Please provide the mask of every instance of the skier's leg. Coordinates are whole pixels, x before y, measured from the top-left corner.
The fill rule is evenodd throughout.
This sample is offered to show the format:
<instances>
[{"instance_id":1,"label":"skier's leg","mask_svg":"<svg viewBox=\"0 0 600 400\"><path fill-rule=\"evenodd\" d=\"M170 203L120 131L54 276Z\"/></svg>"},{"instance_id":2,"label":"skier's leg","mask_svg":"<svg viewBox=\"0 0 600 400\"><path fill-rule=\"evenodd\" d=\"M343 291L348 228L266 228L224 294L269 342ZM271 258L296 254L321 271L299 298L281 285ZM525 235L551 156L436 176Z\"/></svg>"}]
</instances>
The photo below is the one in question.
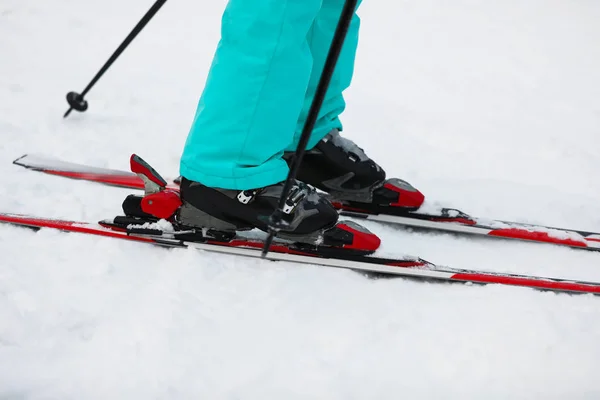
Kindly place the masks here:
<instances>
[{"instance_id":1,"label":"skier's leg","mask_svg":"<svg viewBox=\"0 0 600 400\"><path fill-rule=\"evenodd\" d=\"M342 93L351 83L354 67L360 22L359 16L355 15L352 22L330 86L316 125L308 145L309 150L305 155L298 174L299 179L329 193L334 199L344 202L352 202L355 208L375 209L381 211L378 207L401 207L407 209L416 209L423 203L424 197L421 193L406 182L399 179L385 180L385 171L376 163L355 143L339 134L342 128L339 116L344 110L345 102ZM295 141L288 149L286 159L290 160L295 149L311 104L339 17L345 0L323 0L323 6L313 25L308 37L314 60L314 66L303 110L296 129Z\"/></svg>"},{"instance_id":2,"label":"skier's leg","mask_svg":"<svg viewBox=\"0 0 600 400\"><path fill-rule=\"evenodd\" d=\"M345 110L345 102L342 94L351 84L359 35L360 20L359 16L355 14L350 25L338 62L317 121L307 148L311 148L333 129L341 130L342 125L338 116ZM294 151L296 147L308 114L331 44L345 0L323 0L322 7L313 24L307 38L314 61L313 68L301 113L299 117L293 144L286 150Z\"/></svg>"},{"instance_id":3,"label":"skier's leg","mask_svg":"<svg viewBox=\"0 0 600 400\"><path fill-rule=\"evenodd\" d=\"M222 25L222 35L181 159L180 173L186 178L208 186L229 189L252 189L283 181L289 171L281 157L284 150L291 143L312 71L312 58L306 37L321 6L322 0L230 0L223 16Z\"/></svg>"},{"instance_id":4,"label":"skier's leg","mask_svg":"<svg viewBox=\"0 0 600 400\"><path fill-rule=\"evenodd\" d=\"M282 157L285 149L292 142L297 121L299 117L312 70L312 57L306 37L323 0L230 0L223 17L222 35L198 109L181 158L181 199L183 204L178 213L178 221L182 226L204 228L230 232L245 229L258 228L267 231L269 218L277 207L289 169ZM289 224L281 233L302 242L324 243L325 232L329 232L338 221L338 214L331 204L313 189L299 182L294 182L287 198L284 220Z\"/></svg>"}]
</instances>

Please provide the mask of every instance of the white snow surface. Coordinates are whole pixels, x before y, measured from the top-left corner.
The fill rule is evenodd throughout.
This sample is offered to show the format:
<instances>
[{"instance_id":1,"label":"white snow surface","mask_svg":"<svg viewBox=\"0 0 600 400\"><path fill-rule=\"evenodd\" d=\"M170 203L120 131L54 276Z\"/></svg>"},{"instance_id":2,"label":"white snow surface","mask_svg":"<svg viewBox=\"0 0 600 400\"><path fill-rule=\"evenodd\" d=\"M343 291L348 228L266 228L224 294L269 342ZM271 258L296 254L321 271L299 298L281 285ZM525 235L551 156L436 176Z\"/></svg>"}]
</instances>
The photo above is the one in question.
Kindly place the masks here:
<instances>
[{"instance_id":1,"label":"white snow surface","mask_svg":"<svg viewBox=\"0 0 600 400\"><path fill-rule=\"evenodd\" d=\"M0 225L0 399L590 399L600 399L600 299L507 287L434 284L395 279L373 281L351 271L261 261L189 250L167 250L136 243L50 231L35 232ZM407 180L424 192L432 203L458 208L477 216L600 232L600 2L593 0L441 0L365 1L361 9L363 25L355 77L344 116L345 135L358 143L392 175ZM177 175L179 158L219 35L219 24L225 1L172 1L167 4L88 95L90 111L63 119L66 91L82 89L153 2L149 1L3 0L0 4L0 211L94 221L116 215L127 190L43 175L10 164L23 153L49 154L70 161L117 169L127 168L130 153L140 154L167 177ZM436 263L465 268L600 281L600 254L542 245L459 237L447 234L416 234L369 222L368 227L383 238L382 254L414 253Z\"/></svg>"}]
</instances>

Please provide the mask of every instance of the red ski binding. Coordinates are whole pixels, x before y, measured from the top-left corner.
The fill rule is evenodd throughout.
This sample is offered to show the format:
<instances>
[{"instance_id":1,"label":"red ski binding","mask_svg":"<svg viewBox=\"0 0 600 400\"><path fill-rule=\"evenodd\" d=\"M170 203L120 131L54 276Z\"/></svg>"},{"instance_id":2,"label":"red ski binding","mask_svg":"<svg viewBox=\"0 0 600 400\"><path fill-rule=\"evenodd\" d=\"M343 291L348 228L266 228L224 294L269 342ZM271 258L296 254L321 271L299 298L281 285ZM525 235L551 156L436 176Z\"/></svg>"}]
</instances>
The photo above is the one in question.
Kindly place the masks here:
<instances>
[{"instance_id":1,"label":"red ski binding","mask_svg":"<svg viewBox=\"0 0 600 400\"><path fill-rule=\"evenodd\" d=\"M141 207L143 212L150 214L160 219L170 219L182 204L181 200L177 191L169 189L166 189L159 192L146 195L141 199Z\"/></svg>"},{"instance_id":2,"label":"red ski binding","mask_svg":"<svg viewBox=\"0 0 600 400\"><path fill-rule=\"evenodd\" d=\"M139 156L133 154L130 159L131 171L137 174L144 183L144 188L145 194L141 201L141 208L144 213L149 214L160 219L170 219L182 204L178 190L167 188L167 183L165 179L160 176L160 174Z\"/></svg>"},{"instance_id":3,"label":"red ski binding","mask_svg":"<svg viewBox=\"0 0 600 400\"><path fill-rule=\"evenodd\" d=\"M130 165L131 171L137 174L144 183L145 194L155 193L164 189L167 185L166 180L160 176L159 173L140 157L133 153L130 159Z\"/></svg>"},{"instance_id":4,"label":"red ski binding","mask_svg":"<svg viewBox=\"0 0 600 400\"><path fill-rule=\"evenodd\" d=\"M395 178L385 181L384 188L390 191L398 193L398 197L396 201L389 204L390 207L399 207L411 209L418 209L423 204L425 197L423 194L407 182L400 179Z\"/></svg>"},{"instance_id":5,"label":"red ski binding","mask_svg":"<svg viewBox=\"0 0 600 400\"><path fill-rule=\"evenodd\" d=\"M376 251L380 247L381 239L376 235L372 233L364 227L358 224L347 221L336 224L336 228L351 234L352 240L351 244L345 244L342 248L363 251L368 254Z\"/></svg>"}]
</instances>

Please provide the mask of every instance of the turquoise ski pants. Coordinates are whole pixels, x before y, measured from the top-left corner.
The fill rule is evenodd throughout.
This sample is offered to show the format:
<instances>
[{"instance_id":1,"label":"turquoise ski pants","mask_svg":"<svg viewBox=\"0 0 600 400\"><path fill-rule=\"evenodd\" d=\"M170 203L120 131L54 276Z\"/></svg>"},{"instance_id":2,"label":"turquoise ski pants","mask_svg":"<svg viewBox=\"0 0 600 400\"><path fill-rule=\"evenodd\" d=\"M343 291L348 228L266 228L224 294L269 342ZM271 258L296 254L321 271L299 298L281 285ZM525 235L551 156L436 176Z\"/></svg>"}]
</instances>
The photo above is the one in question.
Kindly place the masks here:
<instances>
[{"instance_id":1,"label":"turquoise ski pants","mask_svg":"<svg viewBox=\"0 0 600 400\"><path fill-rule=\"evenodd\" d=\"M295 150L316 89L345 0L229 0L222 19L221 38L181 157L180 172L182 176L210 187L243 190L266 186L285 180L288 173L287 163L282 159L283 152ZM312 147L334 128L343 129L339 117L345 107L342 93L350 84L353 72L360 20L355 14L338 63L308 147Z\"/></svg>"}]
</instances>

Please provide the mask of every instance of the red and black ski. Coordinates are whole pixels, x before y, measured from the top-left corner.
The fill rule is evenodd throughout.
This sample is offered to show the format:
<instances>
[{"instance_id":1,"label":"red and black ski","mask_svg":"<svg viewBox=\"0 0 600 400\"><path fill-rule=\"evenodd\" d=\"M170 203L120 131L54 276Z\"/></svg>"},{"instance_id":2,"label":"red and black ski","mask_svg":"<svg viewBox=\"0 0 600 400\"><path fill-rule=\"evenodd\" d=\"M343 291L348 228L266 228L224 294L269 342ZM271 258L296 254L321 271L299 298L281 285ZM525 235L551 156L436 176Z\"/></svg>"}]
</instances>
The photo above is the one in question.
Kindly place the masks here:
<instances>
[{"instance_id":1,"label":"red and black ski","mask_svg":"<svg viewBox=\"0 0 600 400\"><path fill-rule=\"evenodd\" d=\"M456 209L442 208L426 212L422 211L423 207L416 211L408 211L400 207L374 206L370 207L357 203L350 203L334 202L342 215L367 220L389 223L412 228L450 232L460 234L467 234L498 238L510 239L558 245L587 250L600 251L600 233L511 222L474 217ZM15 164L34 170L55 175L133 189L144 189L144 182L136 174L127 171L99 168L62 161L49 157L33 155L25 155L14 161ZM170 187L177 188L177 182L171 179Z\"/></svg>"},{"instance_id":2,"label":"red and black ski","mask_svg":"<svg viewBox=\"0 0 600 400\"><path fill-rule=\"evenodd\" d=\"M456 269L438 266L417 257L405 256L398 258L387 258L357 254L353 251L346 251L338 248L334 256L329 252L319 248L309 249L293 244L277 241L272 247L266 259L270 260L348 269L376 275L395 276L424 280L486 284L499 284L559 292L600 294L600 282L577 281L521 275ZM111 225L110 221L102 224L54 219L5 213L0 213L0 223L3 223L32 228L37 230L46 228L151 244L169 248L192 248L209 252L261 258L261 250L264 244L261 240L239 237L228 240L216 240L206 239L198 242L169 238L168 234L159 236L151 235L131 234L121 229L117 230L107 227Z\"/></svg>"}]
</instances>

